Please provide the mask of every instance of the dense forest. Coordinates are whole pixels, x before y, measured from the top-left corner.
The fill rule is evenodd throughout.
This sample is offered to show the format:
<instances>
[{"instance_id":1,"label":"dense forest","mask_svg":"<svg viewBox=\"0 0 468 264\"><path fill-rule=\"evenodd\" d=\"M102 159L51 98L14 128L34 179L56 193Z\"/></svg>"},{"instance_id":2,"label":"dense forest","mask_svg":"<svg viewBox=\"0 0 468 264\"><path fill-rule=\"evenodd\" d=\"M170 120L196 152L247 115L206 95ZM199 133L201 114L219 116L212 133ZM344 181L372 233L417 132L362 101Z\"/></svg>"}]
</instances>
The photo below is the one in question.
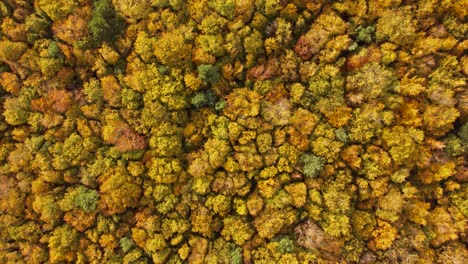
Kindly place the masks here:
<instances>
[{"instance_id":1,"label":"dense forest","mask_svg":"<svg viewBox=\"0 0 468 264\"><path fill-rule=\"evenodd\" d=\"M468 164L468 92L466 80L468 72L468 0L13 0L0 0L0 263L266 263L468 263Z\"/></svg>"}]
</instances>

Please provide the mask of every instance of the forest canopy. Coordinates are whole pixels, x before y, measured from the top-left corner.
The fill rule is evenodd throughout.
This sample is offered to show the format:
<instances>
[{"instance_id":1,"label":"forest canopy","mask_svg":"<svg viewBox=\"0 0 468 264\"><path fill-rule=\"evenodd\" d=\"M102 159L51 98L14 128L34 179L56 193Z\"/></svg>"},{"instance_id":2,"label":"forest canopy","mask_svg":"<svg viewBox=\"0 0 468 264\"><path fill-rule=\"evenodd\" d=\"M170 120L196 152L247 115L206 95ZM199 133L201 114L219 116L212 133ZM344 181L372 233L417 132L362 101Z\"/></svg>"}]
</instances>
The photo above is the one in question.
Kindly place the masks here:
<instances>
[{"instance_id":1,"label":"forest canopy","mask_svg":"<svg viewBox=\"0 0 468 264\"><path fill-rule=\"evenodd\" d=\"M468 45L467 0L345 0L337 1L315 0L0 0L0 263L343 263L466 263L468 256L468 169L467 165L468 131Z\"/></svg>"}]
</instances>

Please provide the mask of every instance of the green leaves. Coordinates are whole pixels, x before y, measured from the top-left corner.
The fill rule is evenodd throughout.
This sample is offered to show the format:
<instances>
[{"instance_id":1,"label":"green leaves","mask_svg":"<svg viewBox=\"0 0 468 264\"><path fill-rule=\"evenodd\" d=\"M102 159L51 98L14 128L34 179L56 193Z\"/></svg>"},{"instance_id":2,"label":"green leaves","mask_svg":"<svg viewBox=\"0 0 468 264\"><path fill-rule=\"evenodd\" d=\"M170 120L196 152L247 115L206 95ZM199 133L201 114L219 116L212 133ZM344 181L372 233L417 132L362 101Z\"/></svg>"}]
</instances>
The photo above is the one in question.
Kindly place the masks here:
<instances>
[{"instance_id":1,"label":"green leaves","mask_svg":"<svg viewBox=\"0 0 468 264\"><path fill-rule=\"evenodd\" d=\"M304 154L300 159L300 161L304 164L303 168L303 172L305 176L312 178L316 177L321 171L322 170L324 165L325 165L325 161L324 159L313 154Z\"/></svg>"},{"instance_id":2,"label":"green leaves","mask_svg":"<svg viewBox=\"0 0 468 264\"><path fill-rule=\"evenodd\" d=\"M96 190L86 188L86 187L80 185L77 189L76 194L74 198L74 206L82 208L85 212L90 212L95 210L97 206L98 194Z\"/></svg>"},{"instance_id":3,"label":"green leaves","mask_svg":"<svg viewBox=\"0 0 468 264\"><path fill-rule=\"evenodd\" d=\"M134 248L134 244L131 238L127 237L124 237L119 240L119 242L120 246L124 252L128 252L133 246Z\"/></svg>"},{"instance_id":4,"label":"green leaves","mask_svg":"<svg viewBox=\"0 0 468 264\"><path fill-rule=\"evenodd\" d=\"M93 42L96 45L103 41L111 42L115 40L118 35L125 28L124 19L117 14L110 0L98 0L94 2L94 6L92 14L92 18L88 25L88 27L91 33Z\"/></svg>"},{"instance_id":5,"label":"green leaves","mask_svg":"<svg viewBox=\"0 0 468 264\"><path fill-rule=\"evenodd\" d=\"M216 65L203 64L199 66L198 67L199 78L207 83L211 84L216 83L220 80L221 76L219 71L219 67Z\"/></svg>"},{"instance_id":6,"label":"green leaves","mask_svg":"<svg viewBox=\"0 0 468 264\"><path fill-rule=\"evenodd\" d=\"M375 26L371 26L365 27L359 26L355 29L356 35L356 40L362 42L363 42L368 44L372 42L374 36L373 35L375 31Z\"/></svg>"},{"instance_id":7,"label":"green leaves","mask_svg":"<svg viewBox=\"0 0 468 264\"><path fill-rule=\"evenodd\" d=\"M94 189L90 189L82 185L81 185L76 188L70 190L66 193L64 197L59 203L61 209L67 211L71 210L75 208L80 208L89 213L90 212L94 211L97 207L98 196L98 192Z\"/></svg>"},{"instance_id":8,"label":"green leaves","mask_svg":"<svg viewBox=\"0 0 468 264\"><path fill-rule=\"evenodd\" d=\"M194 95L191 100L191 104L196 108L206 107L207 106L211 107L215 105L217 100L216 96L213 91L209 90L210 91L206 91L200 92Z\"/></svg>"}]
</instances>

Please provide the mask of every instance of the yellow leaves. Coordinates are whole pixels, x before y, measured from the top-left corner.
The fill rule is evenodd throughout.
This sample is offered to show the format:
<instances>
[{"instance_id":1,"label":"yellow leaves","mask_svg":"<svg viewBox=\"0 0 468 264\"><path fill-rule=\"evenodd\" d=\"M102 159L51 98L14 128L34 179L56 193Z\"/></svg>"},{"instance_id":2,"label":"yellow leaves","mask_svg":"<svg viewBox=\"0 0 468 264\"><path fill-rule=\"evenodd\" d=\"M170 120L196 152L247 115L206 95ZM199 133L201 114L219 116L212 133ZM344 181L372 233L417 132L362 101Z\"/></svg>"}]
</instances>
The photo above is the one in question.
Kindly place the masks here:
<instances>
[{"instance_id":1,"label":"yellow leaves","mask_svg":"<svg viewBox=\"0 0 468 264\"><path fill-rule=\"evenodd\" d=\"M253 224L261 238L265 238L270 239L276 235L280 231L283 226L288 225L292 223L296 220L296 213L292 208L288 207L279 211L270 209L262 211L258 216L254 218Z\"/></svg>"},{"instance_id":2,"label":"yellow leaves","mask_svg":"<svg viewBox=\"0 0 468 264\"><path fill-rule=\"evenodd\" d=\"M213 173L217 168L223 165L231 149L228 142L213 138L215 139L210 139L205 143L204 148L199 154L198 157L194 158L189 164L188 173L195 177L200 177L204 175Z\"/></svg>"},{"instance_id":3,"label":"yellow leaves","mask_svg":"<svg viewBox=\"0 0 468 264\"><path fill-rule=\"evenodd\" d=\"M151 252L155 252L160 251L166 248L167 246L167 244L162 234L158 233L154 233L156 234L151 235L146 241L145 247L146 251Z\"/></svg>"},{"instance_id":4,"label":"yellow leaves","mask_svg":"<svg viewBox=\"0 0 468 264\"><path fill-rule=\"evenodd\" d=\"M382 61L384 64L388 64L396 60L397 58L397 54L395 51L398 47L398 46L390 42L386 42L381 45Z\"/></svg>"},{"instance_id":5,"label":"yellow leaves","mask_svg":"<svg viewBox=\"0 0 468 264\"><path fill-rule=\"evenodd\" d=\"M247 208L250 215L255 216L263 209L264 203L262 199L258 194L254 193L255 194L250 195L247 200Z\"/></svg>"},{"instance_id":6,"label":"yellow leaves","mask_svg":"<svg viewBox=\"0 0 468 264\"><path fill-rule=\"evenodd\" d=\"M78 5L75 0L61 0L53 1L41 0L37 0L38 7L42 9L54 22L64 18L68 16Z\"/></svg>"},{"instance_id":7,"label":"yellow leaves","mask_svg":"<svg viewBox=\"0 0 468 264\"><path fill-rule=\"evenodd\" d=\"M224 227L222 231L221 230L221 235L228 241L234 241L235 244L241 246L247 241L251 238L254 233L254 231L246 220L247 219L239 217L233 216L229 216L223 219Z\"/></svg>"},{"instance_id":8,"label":"yellow leaves","mask_svg":"<svg viewBox=\"0 0 468 264\"><path fill-rule=\"evenodd\" d=\"M115 6L116 10L120 12L130 19L145 19L151 11L152 10L151 5L151 0L112 0L113 5Z\"/></svg>"},{"instance_id":9,"label":"yellow leaves","mask_svg":"<svg viewBox=\"0 0 468 264\"><path fill-rule=\"evenodd\" d=\"M327 118L329 123L333 126L337 128L339 128L347 125L349 121L352 116L352 108L343 105L343 106L334 107L334 108L329 111L324 112L324 114Z\"/></svg>"},{"instance_id":10,"label":"yellow leaves","mask_svg":"<svg viewBox=\"0 0 468 264\"><path fill-rule=\"evenodd\" d=\"M189 247L186 243L182 245L183 246L179 248L177 252L178 252L179 257L183 260L187 259L188 255L189 257L190 249Z\"/></svg>"},{"instance_id":11,"label":"yellow leaves","mask_svg":"<svg viewBox=\"0 0 468 264\"><path fill-rule=\"evenodd\" d=\"M359 237L366 238L366 239L370 237L376 225L376 221L374 216L370 213L369 212L356 210L357 211L354 211L352 216L351 221L354 232L356 232L358 236Z\"/></svg>"},{"instance_id":12,"label":"yellow leaves","mask_svg":"<svg viewBox=\"0 0 468 264\"><path fill-rule=\"evenodd\" d=\"M292 198L292 204L297 208L303 207L306 201L307 193L307 188L305 184L303 183L293 183L284 187L284 188Z\"/></svg>"},{"instance_id":13,"label":"yellow leaves","mask_svg":"<svg viewBox=\"0 0 468 264\"><path fill-rule=\"evenodd\" d=\"M330 63L332 63L336 61L340 54L348 48L351 43L351 40L348 35L341 35L336 37L331 40L326 44L324 49L320 52L320 54L319 58L321 62Z\"/></svg>"},{"instance_id":14,"label":"yellow leaves","mask_svg":"<svg viewBox=\"0 0 468 264\"><path fill-rule=\"evenodd\" d=\"M348 76L346 80L346 90L348 93L348 98L354 103L359 104L366 100L370 101L377 98L390 91L393 86L395 79L394 73L386 68L377 63L368 63L356 72Z\"/></svg>"},{"instance_id":15,"label":"yellow leaves","mask_svg":"<svg viewBox=\"0 0 468 264\"><path fill-rule=\"evenodd\" d=\"M63 62L61 59L49 58L41 58L39 61L39 65L42 73L44 76L51 77L57 74L58 71L62 68Z\"/></svg>"},{"instance_id":16,"label":"yellow leaves","mask_svg":"<svg viewBox=\"0 0 468 264\"><path fill-rule=\"evenodd\" d=\"M331 33L335 35L339 35L344 34L347 28L347 25L345 21L339 16L334 13L330 12L327 14L323 14L318 17L316 21L317 24Z\"/></svg>"},{"instance_id":17,"label":"yellow leaves","mask_svg":"<svg viewBox=\"0 0 468 264\"><path fill-rule=\"evenodd\" d=\"M426 90L425 84L426 80L426 78L419 77L415 76L409 79L409 75L414 71L410 71L402 78L399 84L395 87L395 91L396 91L406 96L416 96L420 94L422 92Z\"/></svg>"},{"instance_id":18,"label":"yellow leaves","mask_svg":"<svg viewBox=\"0 0 468 264\"><path fill-rule=\"evenodd\" d=\"M447 161L449 162L439 163L432 163L429 168L427 168L419 172L419 176L422 182L426 184L430 184L432 183L441 181L446 179L456 174L457 173L456 166L455 162L451 161Z\"/></svg>"},{"instance_id":19,"label":"yellow leaves","mask_svg":"<svg viewBox=\"0 0 468 264\"><path fill-rule=\"evenodd\" d=\"M391 180L396 183L403 183L407 177L408 178L410 175L410 170L407 168L403 168L399 170L398 170L391 175Z\"/></svg>"},{"instance_id":20,"label":"yellow leaves","mask_svg":"<svg viewBox=\"0 0 468 264\"><path fill-rule=\"evenodd\" d=\"M461 19L465 18L467 15L467 9L466 11L467 2L464 0L459 0L461 1L455 0L445 0L441 2L440 7L440 12L447 12L452 13L459 17Z\"/></svg>"},{"instance_id":21,"label":"yellow leaves","mask_svg":"<svg viewBox=\"0 0 468 264\"><path fill-rule=\"evenodd\" d=\"M203 82L196 74L192 73L184 75L184 82L187 87L193 91L197 91L203 86Z\"/></svg>"},{"instance_id":22,"label":"yellow leaves","mask_svg":"<svg viewBox=\"0 0 468 264\"><path fill-rule=\"evenodd\" d=\"M251 130L248 130L241 133L239 138L238 139L239 144L243 145L247 145L251 143L255 140L256 136L256 132Z\"/></svg>"},{"instance_id":23,"label":"yellow leaves","mask_svg":"<svg viewBox=\"0 0 468 264\"><path fill-rule=\"evenodd\" d=\"M135 46L134 48L136 53L141 56L141 57L145 62L149 62L154 56L153 48L155 44L156 40L155 38L151 38L147 32L145 31L139 31L136 38L134 45Z\"/></svg>"},{"instance_id":24,"label":"yellow leaves","mask_svg":"<svg viewBox=\"0 0 468 264\"><path fill-rule=\"evenodd\" d=\"M330 213L339 214L347 214L351 209L352 189L346 188L346 181L351 180L350 175L344 175L342 172L339 176L339 178L323 187L322 186L322 191L324 203L326 207Z\"/></svg>"},{"instance_id":25,"label":"yellow leaves","mask_svg":"<svg viewBox=\"0 0 468 264\"><path fill-rule=\"evenodd\" d=\"M119 166L105 172L105 174L101 175L98 180L100 188L99 189L99 196L98 207L104 215L112 215L124 212L127 208L136 206L141 192L140 186L135 182L135 178L127 174L127 172L125 168Z\"/></svg>"},{"instance_id":26,"label":"yellow leaves","mask_svg":"<svg viewBox=\"0 0 468 264\"><path fill-rule=\"evenodd\" d=\"M262 109L262 117L273 125L276 126L283 126L289 124L291 116L291 110L292 106L290 102L285 98L280 99L274 102L267 102L269 101L264 102Z\"/></svg>"},{"instance_id":27,"label":"yellow leaves","mask_svg":"<svg viewBox=\"0 0 468 264\"><path fill-rule=\"evenodd\" d=\"M208 155L208 161L212 168L216 168L222 165L226 159L228 155L227 155L231 150L230 146L229 145L226 141L215 139L211 140L208 140L206 144L205 145L206 154Z\"/></svg>"},{"instance_id":28,"label":"yellow leaves","mask_svg":"<svg viewBox=\"0 0 468 264\"><path fill-rule=\"evenodd\" d=\"M280 188L281 187L279 182L275 179L271 178L266 180L261 180L257 182L258 188L261 195L267 199L273 197L273 196Z\"/></svg>"},{"instance_id":29,"label":"yellow leaves","mask_svg":"<svg viewBox=\"0 0 468 264\"><path fill-rule=\"evenodd\" d=\"M448 241L457 239L458 237L457 233L457 229L453 221L451 214L444 207L438 206L431 212L431 217L428 218L428 223L429 229L434 235L431 241L431 245L438 247L439 246Z\"/></svg>"},{"instance_id":30,"label":"yellow leaves","mask_svg":"<svg viewBox=\"0 0 468 264\"><path fill-rule=\"evenodd\" d=\"M154 53L159 60L164 64L171 67L184 67L190 61L191 55L192 45L187 43L182 32L175 31L170 33L163 33L160 38L157 39L155 46Z\"/></svg>"},{"instance_id":31,"label":"yellow leaves","mask_svg":"<svg viewBox=\"0 0 468 264\"><path fill-rule=\"evenodd\" d=\"M242 89L237 89L230 93L227 97L227 107L223 110L223 114L232 120L240 119L244 119L248 117L254 117L260 114L260 105L261 97L258 93L247 88L240 88Z\"/></svg>"},{"instance_id":32,"label":"yellow leaves","mask_svg":"<svg viewBox=\"0 0 468 264\"><path fill-rule=\"evenodd\" d=\"M29 110L30 106L29 100L23 97L11 97L5 99L3 106L4 111L2 113L4 117L6 122L11 125L20 125L26 123L30 114Z\"/></svg>"},{"instance_id":33,"label":"yellow leaves","mask_svg":"<svg viewBox=\"0 0 468 264\"><path fill-rule=\"evenodd\" d=\"M269 55L273 55L278 51L280 50L282 45L280 43L279 44L275 38L267 38L264 43L264 46L267 54Z\"/></svg>"},{"instance_id":34,"label":"yellow leaves","mask_svg":"<svg viewBox=\"0 0 468 264\"><path fill-rule=\"evenodd\" d=\"M418 146L423 142L424 138L424 132L415 128L411 127L407 129L400 126L396 126L390 129L385 128L382 134L382 138L386 146L390 147L389 151L392 157L396 164L405 164L409 165L413 163L417 158L418 150Z\"/></svg>"},{"instance_id":35,"label":"yellow leaves","mask_svg":"<svg viewBox=\"0 0 468 264\"><path fill-rule=\"evenodd\" d=\"M343 150L340 155L343 160L353 169L355 170L359 170L361 168L362 160L360 157L362 151L362 147L359 145L351 145Z\"/></svg>"},{"instance_id":36,"label":"yellow leaves","mask_svg":"<svg viewBox=\"0 0 468 264\"><path fill-rule=\"evenodd\" d=\"M6 40L2 41L0 41L0 60L3 62L13 62L18 60L28 48L26 44L21 42L14 42Z\"/></svg>"},{"instance_id":37,"label":"yellow leaves","mask_svg":"<svg viewBox=\"0 0 468 264\"><path fill-rule=\"evenodd\" d=\"M383 175L387 175L391 173L391 169L392 161L390 157L387 152L380 148L372 145L367 148L366 153L362 155L363 161L363 168L361 172L369 179L372 180Z\"/></svg>"},{"instance_id":38,"label":"yellow leaves","mask_svg":"<svg viewBox=\"0 0 468 264\"><path fill-rule=\"evenodd\" d=\"M399 111L401 116L401 120L400 121L402 125L410 126L416 128L422 126L422 116L419 109L420 105L420 103L416 100L410 100L412 101L407 101L400 106Z\"/></svg>"},{"instance_id":39,"label":"yellow leaves","mask_svg":"<svg viewBox=\"0 0 468 264\"><path fill-rule=\"evenodd\" d=\"M275 166L269 166L271 167L267 167L260 172L260 178L265 179L275 177L277 175L278 171Z\"/></svg>"},{"instance_id":40,"label":"yellow leaves","mask_svg":"<svg viewBox=\"0 0 468 264\"><path fill-rule=\"evenodd\" d=\"M235 15L241 17L242 21L245 22L249 21L250 20L252 15L255 11L255 9L254 2L253 2L249 0L236 0L235 3Z\"/></svg>"},{"instance_id":41,"label":"yellow leaves","mask_svg":"<svg viewBox=\"0 0 468 264\"><path fill-rule=\"evenodd\" d=\"M103 43L100 48L99 51L101 55L107 63L112 64L112 65L117 63L117 62L120 58L120 54L114 49L106 43Z\"/></svg>"},{"instance_id":42,"label":"yellow leaves","mask_svg":"<svg viewBox=\"0 0 468 264\"><path fill-rule=\"evenodd\" d=\"M372 233L372 241L369 242L369 246L371 246L379 250L385 250L389 248L392 244L396 237L397 233L397 229L387 222L386 221L378 220L378 226Z\"/></svg>"},{"instance_id":43,"label":"yellow leaves","mask_svg":"<svg viewBox=\"0 0 468 264\"><path fill-rule=\"evenodd\" d=\"M65 19L52 25L52 30L57 37L58 38L69 44L73 44L76 42L85 40L89 33L87 24L92 9L88 6L77 8ZM72 1L64 0L67 2L71 2ZM59 14L63 16L63 13ZM43 2L48 2L47 0Z\"/></svg>"},{"instance_id":44,"label":"yellow leaves","mask_svg":"<svg viewBox=\"0 0 468 264\"><path fill-rule=\"evenodd\" d=\"M173 183L177 181L178 176L182 170L182 166L181 162L177 159L173 158L153 158L149 169L148 176L149 176L158 183Z\"/></svg>"},{"instance_id":45,"label":"yellow leaves","mask_svg":"<svg viewBox=\"0 0 468 264\"><path fill-rule=\"evenodd\" d=\"M216 34L218 35L201 35L197 37L196 41L197 47L199 47L205 52L210 55L217 57L223 56L225 52L224 47L223 49L224 41L224 40L221 34Z\"/></svg>"},{"instance_id":46,"label":"yellow leaves","mask_svg":"<svg viewBox=\"0 0 468 264\"><path fill-rule=\"evenodd\" d=\"M22 204L24 198L22 193L16 188L17 183L14 179L3 174L0 178L0 210L2 213L6 213L14 215L20 215L24 211L24 207Z\"/></svg>"},{"instance_id":47,"label":"yellow leaves","mask_svg":"<svg viewBox=\"0 0 468 264\"><path fill-rule=\"evenodd\" d=\"M194 232L201 234L206 237L211 237L214 231L213 229L214 227L213 216L211 211L207 208L203 206L196 206L192 211L190 217L192 228L190 229Z\"/></svg>"},{"instance_id":48,"label":"yellow leaves","mask_svg":"<svg viewBox=\"0 0 468 264\"><path fill-rule=\"evenodd\" d=\"M430 203L427 203L416 200L414 200L408 202L405 209L408 211L410 220L418 224L423 225L425 226L427 223L427 219L426 219L429 214L429 210L431 206Z\"/></svg>"},{"instance_id":49,"label":"yellow leaves","mask_svg":"<svg viewBox=\"0 0 468 264\"><path fill-rule=\"evenodd\" d=\"M341 148L343 145L343 143L328 138L322 137L318 137L318 138L311 142L311 147L313 152L319 156L323 157L324 158L329 162L331 162L337 159L339 155Z\"/></svg>"},{"instance_id":50,"label":"yellow leaves","mask_svg":"<svg viewBox=\"0 0 468 264\"><path fill-rule=\"evenodd\" d=\"M398 45L406 45L411 43L414 41L416 30L415 23L412 17L410 9L406 8L400 8L402 9L392 10L390 9L385 11L378 20L377 25L376 37L378 41L387 40L387 39L394 43Z\"/></svg>"},{"instance_id":51,"label":"yellow leaves","mask_svg":"<svg viewBox=\"0 0 468 264\"><path fill-rule=\"evenodd\" d=\"M305 109L301 108L300 108L295 111L294 112L291 118L291 125L301 132L302 133L307 136L311 134L319 120L319 118L313 113L312 113Z\"/></svg>"},{"instance_id":52,"label":"yellow leaves","mask_svg":"<svg viewBox=\"0 0 468 264\"><path fill-rule=\"evenodd\" d=\"M99 240L99 244L104 248L108 250L112 250L118 247L118 243L116 239L113 235L108 233L109 234L104 234L100 236Z\"/></svg>"},{"instance_id":53,"label":"yellow leaves","mask_svg":"<svg viewBox=\"0 0 468 264\"><path fill-rule=\"evenodd\" d=\"M182 138L181 137L177 135L172 135L174 136L160 137L156 136L151 138L149 142L150 147L154 149L156 155L160 156L161 157L169 157L171 156L176 157L180 155L181 155L183 148L182 142Z\"/></svg>"},{"instance_id":54,"label":"yellow leaves","mask_svg":"<svg viewBox=\"0 0 468 264\"><path fill-rule=\"evenodd\" d=\"M446 51L450 50L454 48L458 41L452 36L445 38L438 38L430 36L429 37L418 39L415 43L415 47L412 52L417 57L421 57L426 55L435 53L441 51Z\"/></svg>"},{"instance_id":55,"label":"yellow leaves","mask_svg":"<svg viewBox=\"0 0 468 264\"><path fill-rule=\"evenodd\" d=\"M376 213L378 217L382 219L387 221L394 222L399 219L399 215L402 211L404 200L402 195L399 190L395 189L391 189L387 194L379 199L379 208Z\"/></svg>"},{"instance_id":56,"label":"yellow leaves","mask_svg":"<svg viewBox=\"0 0 468 264\"><path fill-rule=\"evenodd\" d=\"M350 132L349 136L351 140L362 143L367 143L380 132L381 128L384 124L385 118L389 118L386 116L392 116L392 112L388 111L383 111L384 105L380 103L376 104L368 104L364 105L360 108L356 108L353 112L354 117L349 128L348 128Z\"/></svg>"},{"instance_id":57,"label":"yellow leaves","mask_svg":"<svg viewBox=\"0 0 468 264\"><path fill-rule=\"evenodd\" d=\"M210 196L206 199L205 203L205 207L206 206L209 208L215 213L223 217L227 215L230 212L231 208L231 200L229 196L223 195L217 195L215 196Z\"/></svg>"},{"instance_id":58,"label":"yellow leaves","mask_svg":"<svg viewBox=\"0 0 468 264\"><path fill-rule=\"evenodd\" d=\"M0 44L0 107L3 111L0 121L0 221L9 225L0 246L0 254L7 252L5 262L21 262L21 258L50 262L104 262L116 259L126 263L141 262L236 263L283 263L392 261L410 245L424 262L443 260L435 255L462 247L467 211L464 157L466 100L467 42L463 38L466 28L455 0L430 0L328 1L235 0L124 0L18 1L0 1L2 38ZM24 219L34 221L34 227L22 227ZM89 189L74 193L81 184Z\"/></svg>"},{"instance_id":59,"label":"yellow leaves","mask_svg":"<svg viewBox=\"0 0 468 264\"><path fill-rule=\"evenodd\" d=\"M10 72L4 72L0 74L0 85L4 87L2 88L9 93L14 94L16 94L19 90L21 86L21 84L19 78L14 74Z\"/></svg>"},{"instance_id":60,"label":"yellow leaves","mask_svg":"<svg viewBox=\"0 0 468 264\"><path fill-rule=\"evenodd\" d=\"M322 225L325 232L330 235L336 237L345 237L349 235L350 231L349 217L345 215L330 213L325 213L323 219L324 217L323 222L324 221Z\"/></svg>"},{"instance_id":61,"label":"yellow leaves","mask_svg":"<svg viewBox=\"0 0 468 264\"><path fill-rule=\"evenodd\" d=\"M50 250L49 259L50 263L74 262L77 254L76 253L78 249L79 245L78 241L79 235L77 231L68 225L62 225L54 230L48 242L48 246Z\"/></svg>"},{"instance_id":62,"label":"yellow leaves","mask_svg":"<svg viewBox=\"0 0 468 264\"><path fill-rule=\"evenodd\" d=\"M102 93L104 98L110 105L115 106L120 106L121 102L121 88L116 77L113 75L109 75L102 78L101 77L101 81Z\"/></svg>"},{"instance_id":63,"label":"yellow leaves","mask_svg":"<svg viewBox=\"0 0 468 264\"><path fill-rule=\"evenodd\" d=\"M131 236L133 240L137 245L141 247L145 247L145 243L147 236L146 231L140 228L132 228L131 231Z\"/></svg>"},{"instance_id":64,"label":"yellow leaves","mask_svg":"<svg viewBox=\"0 0 468 264\"><path fill-rule=\"evenodd\" d=\"M59 207L57 201L58 199L52 195L36 195L32 203L32 207L34 211L40 215L40 219L43 221L50 223L56 223L60 220L62 216L62 212Z\"/></svg>"},{"instance_id":65,"label":"yellow leaves","mask_svg":"<svg viewBox=\"0 0 468 264\"><path fill-rule=\"evenodd\" d=\"M444 135L453 128L453 124L460 115L459 111L453 107L448 107L433 105L429 105L424 112L423 117L423 123L426 131L434 136L442 136Z\"/></svg>"}]
</instances>

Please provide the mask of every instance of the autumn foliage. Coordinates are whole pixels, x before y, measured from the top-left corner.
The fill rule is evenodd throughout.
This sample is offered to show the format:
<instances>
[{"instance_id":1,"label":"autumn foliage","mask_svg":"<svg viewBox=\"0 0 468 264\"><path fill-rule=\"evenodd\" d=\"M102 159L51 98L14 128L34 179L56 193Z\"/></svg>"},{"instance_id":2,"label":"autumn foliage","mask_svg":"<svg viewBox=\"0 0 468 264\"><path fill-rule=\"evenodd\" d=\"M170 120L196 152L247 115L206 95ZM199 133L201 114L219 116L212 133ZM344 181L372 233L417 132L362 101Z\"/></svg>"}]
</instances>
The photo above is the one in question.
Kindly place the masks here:
<instances>
[{"instance_id":1,"label":"autumn foliage","mask_svg":"<svg viewBox=\"0 0 468 264\"><path fill-rule=\"evenodd\" d=\"M0 263L347 263L467 263L468 173L468 111L467 0L344 0L340 1L220 0L1 0L0 13Z\"/></svg>"}]
</instances>

